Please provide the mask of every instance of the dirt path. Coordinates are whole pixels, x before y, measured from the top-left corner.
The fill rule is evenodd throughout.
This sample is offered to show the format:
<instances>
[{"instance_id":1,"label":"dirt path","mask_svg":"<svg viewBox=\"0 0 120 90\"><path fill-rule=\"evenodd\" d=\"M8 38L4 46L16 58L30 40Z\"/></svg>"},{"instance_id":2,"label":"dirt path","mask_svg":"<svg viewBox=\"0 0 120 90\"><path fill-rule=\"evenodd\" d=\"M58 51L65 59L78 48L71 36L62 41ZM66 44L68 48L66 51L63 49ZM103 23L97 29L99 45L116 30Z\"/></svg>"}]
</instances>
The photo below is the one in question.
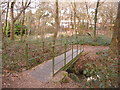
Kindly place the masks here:
<instances>
[{"instance_id":1,"label":"dirt path","mask_svg":"<svg viewBox=\"0 0 120 90\"><path fill-rule=\"evenodd\" d=\"M46 82L40 82L40 80L38 80L30 75L27 70L26 72L25 72L18 74L11 74L5 77L3 77L3 87L18 88L78 88L77 82L76 84L73 80L72 81L70 78L69 83L66 83L62 84L58 82L59 83L50 82L44 83ZM84 50L85 52L89 52L87 56L92 57L90 58L95 58L97 57L96 52L103 50L108 49L108 47L102 46L92 46L84 45ZM81 60L77 61L80 62L77 64L81 63Z\"/></svg>"},{"instance_id":2,"label":"dirt path","mask_svg":"<svg viewBox=\"0 0 120 90\"><path fill-rule=\"evenodd\" d=\"M103 50L109 49L109 47L107 46L92 46L84 45L83 48L84 46L84 51L86 52L90 52L89 53L88 55L91 56L96 55L97 57L96 52Z\"/></svg>"}]
</instances>

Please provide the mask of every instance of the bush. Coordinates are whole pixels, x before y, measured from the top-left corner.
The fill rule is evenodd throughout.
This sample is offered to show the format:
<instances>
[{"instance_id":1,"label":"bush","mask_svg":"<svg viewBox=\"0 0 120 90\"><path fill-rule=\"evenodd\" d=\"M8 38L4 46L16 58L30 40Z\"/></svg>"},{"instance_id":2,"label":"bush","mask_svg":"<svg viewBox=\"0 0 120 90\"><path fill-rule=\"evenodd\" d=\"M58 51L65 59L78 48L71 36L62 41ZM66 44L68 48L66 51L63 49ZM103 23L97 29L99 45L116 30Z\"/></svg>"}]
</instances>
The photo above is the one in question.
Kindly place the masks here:
<instances>
[{"instance_id":1,"label":"bush","mask_svg":"<svg viewBox=\"0 0 120 90\"><path fill-rule=\"evenodd\" d=\"M76 74L72 73L70 73L69 76L70 78L79 83L80 83L80 80Z\"/></svg>"},{"instance_id":2,"label":"bush","mask_svg":"<svg viewBox=\"0 0 120 90\"><path fill-rule=\"evenodd\" d=\"M28 30L26 26L25 25L23 26L20 22L16 22L14 27L15 35L18 35L16 36L20 35L21 31L22 28L22 35L25 34L25 31ZM10 37L10 23L8 23L7 30L7 36Z\"/></svg>"},{"instance_id":3,"label":"bush","mask_svg":"<svg viewBox=\"0 0 120 90\"><path fill-rule=\"evenodd\" d=\"M86 68L83 72L83 74L86 76L90 76L86 78L86 82L85 86L90 87L106 88L117 88L118 86L118 65L117 67L118 63L118 59L114 57L117 57L115 56L110 56L109 52L107 51L100 51L102 52L97 52L97 54L101 56L97 61L98 63L99 61L99 64L95 64L95 61L94 63L90 63L86 64Z\"/></svg>"},{"instance_id":4,"label":"bush","mask_svg":"<svg viewBox=\"0 0 120 90\"><path fill-rule=\"evenodd\" d=\"M85 35L81 36L77 35L77 38L76 35L70 36L66 36L62 35L60 36L56 39L56 42L60 42L61 43L62 41L63 44L68 43L69 43L69 44L73 42L73 44L89 45L96 46L106 46L110 45L111 40L112 39L103 35L99 36L98 35L95 42L94 39L92 36ZM42 41L42 39L43 38L39 39L34 40L34 38L32 41L32 38L29 38L28 41L33 42L37 42ZM49 38L44 38L43 40L46 41L51 41L52 42L53 41L53 37L47 37Z\"/></svg>"},{"instance_id":5,"label":"bush","mask_svg":"<svg viewBox=\"0 0 120 90\"><path fill-rule=\"evenodd\" d=\"M74 36L70 38L68 39L72 41L73 41L74 44L89 45L96 46L102 46L100 45L106 46L110 45L111 40L112 39L105 36L98 36L96 39L96 41L94 41L94 38L90 36L84 35L86 36L78 36L78 38L75 37L77 36Z\"/></svg>"},{"instance_id":6,"label":"bush","mask_svg":"<svg viewBox=\"0 0 120 90\"><path fill-rule=\"evenodd\" d=\"M105 46L110 45L111 39L107 37L102 35L103 36L98 36L96 41L98 44L99 45L104 45Z\"/></svg>"}]
</instances>

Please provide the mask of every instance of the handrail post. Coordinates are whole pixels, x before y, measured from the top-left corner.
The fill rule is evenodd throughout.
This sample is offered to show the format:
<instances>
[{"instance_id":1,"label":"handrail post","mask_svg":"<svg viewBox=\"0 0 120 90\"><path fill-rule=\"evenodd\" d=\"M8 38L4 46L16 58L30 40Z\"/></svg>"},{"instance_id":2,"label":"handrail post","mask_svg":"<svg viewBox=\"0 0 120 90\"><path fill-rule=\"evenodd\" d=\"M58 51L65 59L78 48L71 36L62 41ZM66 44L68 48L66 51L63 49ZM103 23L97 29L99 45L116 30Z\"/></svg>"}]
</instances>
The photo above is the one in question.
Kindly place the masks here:
<instances>
[{"instance_id":1,"label":"handrail post","mask_svg":"<svg viewBox=\"0 0 120 90\"><path fill-rule=\"evenodd\" d=\"M78 54L78 37L76 37L77 39L77 56Z\"/></svg>"},{"instance_id":2,"label":"handrail post","mask_svg":"<svg viewBox=\"0 0 120 90\"><path fill-rule=\"evenodd\" d=\"M55 55L54 50L54 44L52 47L52 74L54 77L54 60L55 56L54 53Z\"/></svg>"},{"instance_id":3,"label":"handrail post","mask_svg":"<svg viewBox=\"0 0 120 90\"><path fill-rule=\"evenodd\" d=\"M66 39L66 44L68 44L68 39Z\"/></svg>"},{"instance_id":4,"label":"handrail post","mask_svg":"<svg viewBox=\"0 0 120 90\"><path fill-rule=\"evenodd\" d=\"M44 41L42 42L43 44L43 53L44 51Z\"/></svg>"},{"instance_id":5,"label":"handrail post","mask_svg":"<svg viewBox=\"0 0 120 90\"><path fill-rule=\"evenodd\" d=\"M64 65L66 65L66 42L65 44L65 48L64 59Z\"/></svg>"},{"instance_id":6,"label":"handrail post","mask_svg":"<svg viewBox=\"0 0 120 90\"><path fill-rule=\"evenodd\" d=\"M53 39L53 45L55 45L55 39Z\"/></svg>"},{"instance_id":7,"label":"handrail post","mask_svg":"<svg viewBox=\"0 0 120 90\"><path fill-rule=\"evenodd\" d=\"M77 45L77 56L78 54L78 43Z\"/></svg>"},{"instance_id":8,"label":"handrail post","mask_svg":"<svg viewBox=\"0 0 120 90\"><path fill-rule=\"evenodd\" d=\"M60 40L61 42L61 47L62 45L62 39Z\"/></svg>"},{"instance_id":9,"label":"handrail post","mask_svg":"<svg viewBox=\"0 0 120 90\"><path fill-rule=\"evenodd\" d=\"M27 61L26 65L28 66L29 65L28 54L28 44L26 43L25 49L25 53L26 63Z\"/></svg>"},{"instance_id":10,"label":"handrail post","mask_svg":"<svg viewBox=\"0 0 120 90\"><path fill-rule=\"evenodd\" d=\"M72 42L72 60L73 58L73 40Z\"/></svg>"}]
</instances>

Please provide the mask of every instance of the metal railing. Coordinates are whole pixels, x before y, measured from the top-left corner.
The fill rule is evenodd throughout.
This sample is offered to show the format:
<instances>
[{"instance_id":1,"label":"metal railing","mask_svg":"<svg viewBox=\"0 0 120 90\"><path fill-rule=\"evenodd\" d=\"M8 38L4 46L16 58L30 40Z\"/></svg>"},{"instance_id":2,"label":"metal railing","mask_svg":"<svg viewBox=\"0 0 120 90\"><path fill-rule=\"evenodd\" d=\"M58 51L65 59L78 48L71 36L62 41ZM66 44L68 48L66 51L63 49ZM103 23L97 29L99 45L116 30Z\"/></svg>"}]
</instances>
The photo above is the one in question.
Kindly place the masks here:
<instances>
[{"instance_id":1,"label":"metal railing","mask_svg":"<svg viewBox=\"0 0 120 90\"><path fill-rule=\"evenodd\" d=\"M52 73L53 77L57 72L55 72L55 66L62 62L64 63L64 67L67 63L66 59L67 61L67 57L68 59L71 55L73 60L74 56L74 53L77 53L78 56L79 53L78 52L81 48L80 49L80 45L77 44L76 47L76 51L72 50L74 49L74 45L73 41L69 41L66 39L64 44L62 41L62 39L57 39L57 41L54 40L50 41L44 41L38 42L42 44L41 45L42 48L36 50L39 50L43 52L42 55L34 57L35 58L29 58L29 52L33 50L29 50L29 45L32 43L26 43L25 50L25 57L27 61L27 65L29 65L29 61L32 60L39 58L40 58L45 55L44 52L46 47L48 47L50 50L49 54L51 54L52 64ZM56 47L60 47L58 46L62 46L63 50L63 52L62 52L58 55L63 54L64 54L64 59L59 61L59 62L55 64L55 57L57 56L55 50L56 52ZM72 52L68 57L67 55L67 51L68 51L71 50ZM55 43L59 41L61 43ZM78 40L76 37L77 42L78 44Z\"/></svg>"},{"instance_id":2,"label":"metal railing","mask_svg":"<svg viewBox=\"0 0 120 90\"><path fill-rule=\"evenodd\" d=\"M76 49L76 51L72 50L74 49L73 45L75 44L72 42L71 43L67 44L69 43L65 43L64 46L64 58L65 59L61 60L55 64L55 54L54 53L55 49L55 45L52 46L52 75L54 76L59 70L55 72L55 66L62 62L64 62L64 67L67 63L66 59L67 61L67 57L68 58L72 55L71 61L72 60L73 60L74 57L75 59L74 54L75 53L77 53L76 57L79 53L78 52L80 48L81 50L80 45L77 44ZM67 48L68 44L69 45L72 47L69 49L73 51L72 52L68 57L67 54L67 50L66 52ZM78 43L78 40L77 41ZM61 66L61 68L62 68L62 67Z\"/></svg>"}]
</instances>

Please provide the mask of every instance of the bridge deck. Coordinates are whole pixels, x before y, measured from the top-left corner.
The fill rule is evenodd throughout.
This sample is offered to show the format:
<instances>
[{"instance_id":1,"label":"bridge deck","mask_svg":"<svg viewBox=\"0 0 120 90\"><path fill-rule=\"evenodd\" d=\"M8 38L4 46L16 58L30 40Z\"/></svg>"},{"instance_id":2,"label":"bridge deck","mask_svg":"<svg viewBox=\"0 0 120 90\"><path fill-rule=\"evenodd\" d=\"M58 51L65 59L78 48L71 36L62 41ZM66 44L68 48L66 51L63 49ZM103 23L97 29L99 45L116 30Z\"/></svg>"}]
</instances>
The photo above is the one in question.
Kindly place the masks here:
<instances>
[{"instance_id":1,"label":"bridge deck","mask_svg":"<svg viewBox=\"0 0 120 90\"><path fill-rule=\"evenodd\" d=\"M38 80L40 80L42 82L48 82L51 78L52 80L52 60L50 60L48 61L43 63L39 65L32 69L32 72L30 72L31 75ZM64 54L60 55L56 57L55 56L54 65L55 63L54 69L56 73L60 68L62 68L64 65ZM69 50L66 54L66 58L67 56L66 60L66 64L72 60L72 50ZM77 49L73 49L74 55L73 53L73 57L74 59L81 51L82 50L78 50L78 54L77 53Z\"/></svg>"}]
</instances>

